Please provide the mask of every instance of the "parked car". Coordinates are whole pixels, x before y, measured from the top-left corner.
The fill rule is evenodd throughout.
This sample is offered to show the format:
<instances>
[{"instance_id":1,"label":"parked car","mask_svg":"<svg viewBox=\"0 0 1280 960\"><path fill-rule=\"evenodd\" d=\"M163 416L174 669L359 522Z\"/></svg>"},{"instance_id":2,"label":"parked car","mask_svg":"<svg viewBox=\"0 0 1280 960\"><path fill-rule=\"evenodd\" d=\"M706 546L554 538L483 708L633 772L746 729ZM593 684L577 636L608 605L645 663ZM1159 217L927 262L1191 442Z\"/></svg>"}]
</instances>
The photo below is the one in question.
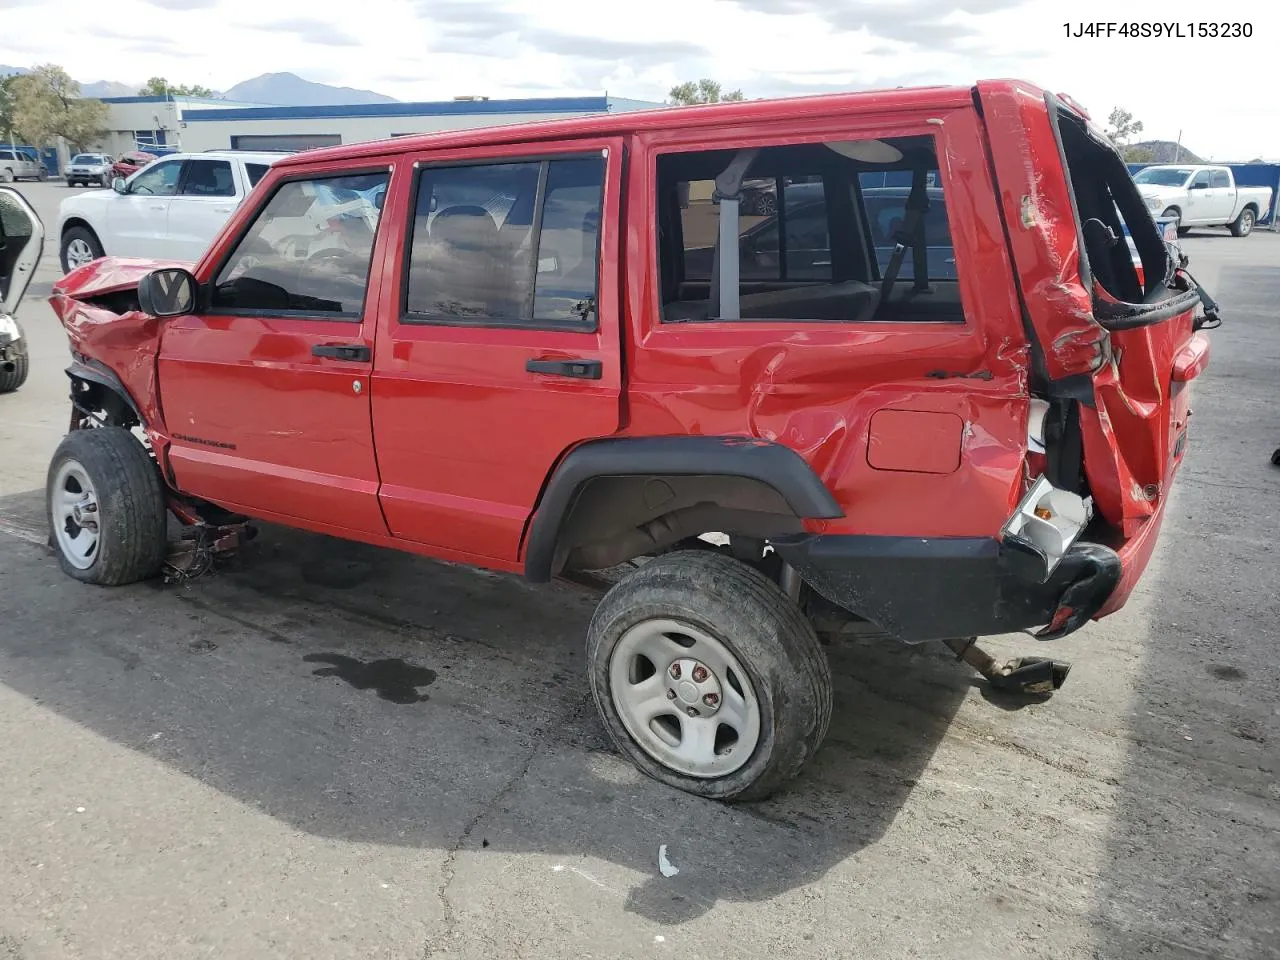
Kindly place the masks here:
<instances>
[{"instance_id":1,"label":"parked car","mask_svg":"<svg viewBox=\"0 0 1280 960\"><path fill-rule=\"evenodd\" d=\"M127 178L158 158L157 155L141 151L133 151L122 156L113 163L111 170L112 179L117 178Z\"/></svg>"},{"instance_id":2,"label":"parked car","mask_svg":"<svg viewBox=\"0 0 1280 960\"><path fill-rule=\"evenodd\" d=\"M233 212L273 164L286 154L226 151L195 154L175 154L153 162L126 179L116 178L111 192L79 194L65 198L60 205L58 228L61 266L65 272L105 255L124 257L156 257L191 262L199 258Z\"/></svg>"},{"instance_id":3,"label":"parked car","mask_svg":"<svg viewBox=\"0 0 1280 960\"><path fill-rule=\"evenodd\" d=\"M73 427L52 457L47 492L49 522L61 569L84 583L120 585L156 575L166 563L166 511L196 528L191 543L232 545L255 519L548 581L567 579L603 592L586 636L585 677L612 741L640 770L683 791L724 800L767 796L791 779L822 744L832 709L832 681L820 637L870 627L907 643L943 643L998 688L1043 698L1063 683L1067 665L1038 657L996 662L973 639L1020 630L1053 641L1123 607L1147 565L1186 445L1190 384L1205 367L1217 307L1159 235L1112 142L1069 102L1021 82L993 81L970 88L929 88L710 105L442 133L309 151L279 160L193 264L109 258L79 266L55 284L52 304L70 339ZM829 256L809 258L803 278L749 279L737 242L712 250L712 270L691 275L685 254L709 237L739 237L743 180L766 177L820 182ZM902 227L886 262L869 222L878 196L855 188L859 177L908 176ZM901 277L918 244L951 248L953 275ZM823 246L779 228L779 257ZM1114 249L1125 217L1144 275ZM930 180L947 200L920 229Z\"/></svg>"},{"instance_id":4,"label":"parked car","mask_svg":"<svg viewBox=\"0 0 1280 960\"><path fill-rule=\"evenodd\" d=\"M80 153L73 156L68 165L64 177L68 187L96 185L106 187L111 184L111 171L114 161L111 155L96 153Z\"/></svg>"},{"instance_id":5,"label":"parked car","mask_svg":"<svg viewBox=\"0 0 1280 960\"><path fill-rule=\"evenodd\" d=\"M43 226L36 212L20 193L9 187L0 187L0 394L12 392L20 388L27 378L29 366L26 340L23 331L16 318L17 309L30 282L42 253L44 235Z\"/></svg>"},{"instance_id":6,"label":"parked car","mask_svg":"<svg viewBox=\"0 0 1280 960\"><path fill-rule=\"evenodd\" d=\"M38 157L33 156L25 151L8 147L0 148L0 182L8 183L21 179L44 180L46 176L46 169Z\"/></svg>"},{"instance_id":7,"label":"parked car","mask_svg":"<svg viewBox=\"0 0 1280 960\"><path fill-rule=\"evenodd\" d=\"M1270 210L1272 190L1268 187L1237 187L1231 168L1225 166L1189 165L1156 165L1145 167L1133 177L1144 200L1151 212L1178 222L1178 230L1184 233L1192 226L1228 226L1234 236L1241 237L1250 234L1259 217Z\"/></svg>"}]
</instances>

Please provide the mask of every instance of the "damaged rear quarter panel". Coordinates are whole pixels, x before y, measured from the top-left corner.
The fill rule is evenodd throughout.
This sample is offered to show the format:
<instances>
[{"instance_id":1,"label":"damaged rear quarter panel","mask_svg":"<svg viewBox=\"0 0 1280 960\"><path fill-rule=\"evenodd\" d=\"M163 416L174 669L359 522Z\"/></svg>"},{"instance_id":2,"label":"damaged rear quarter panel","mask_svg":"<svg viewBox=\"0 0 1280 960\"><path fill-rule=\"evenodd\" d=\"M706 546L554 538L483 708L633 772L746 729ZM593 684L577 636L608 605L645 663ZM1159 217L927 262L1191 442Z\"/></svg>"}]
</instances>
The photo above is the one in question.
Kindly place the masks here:
<instances>
[{"instance_id":1,"label":"damaged rear quarter panel","mask_svg":"<svg viewBox=\"0 0 1280 960\"><path fill-rule=\"evenodd\" d=\"M929 134L935 136L966 322L791 323L780 321L662 324L653 215L631 219L631 249L646 252L629 263L628 416L625 432L634 435L747 435L781 443L800 454L837 499L846 516L805 523L813 533L949 537L995 537L1020 496L1025 459L1029 402L1027 375L1028 348L1002 223L978 116L970 103L966 107L922 105L917 115L826 117L821 122L838 124L829 139L869 136ZM926 470L876 469L869 460L872 418L881 410L923 412L931 425L954 421L960 461L949 473L932 461ZM696 139L638 137L636 146L650 150L731 148L742 144L742 132L727 131L721 145L699 130ZM655 165L639 148L630 167L631 196L655 196Z\"/></svg>"}]
</instances>

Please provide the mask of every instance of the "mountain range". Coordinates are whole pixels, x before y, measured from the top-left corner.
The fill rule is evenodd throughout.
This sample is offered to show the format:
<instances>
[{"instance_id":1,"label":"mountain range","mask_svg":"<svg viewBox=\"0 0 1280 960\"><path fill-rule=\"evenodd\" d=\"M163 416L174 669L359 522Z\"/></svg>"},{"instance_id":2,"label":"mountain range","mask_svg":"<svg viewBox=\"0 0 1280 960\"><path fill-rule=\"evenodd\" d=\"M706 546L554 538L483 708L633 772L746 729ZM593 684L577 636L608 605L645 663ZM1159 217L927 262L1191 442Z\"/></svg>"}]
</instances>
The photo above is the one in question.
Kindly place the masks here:
<instances>
[{"instance_id":1,"label":"mountain range","mask_svg":"<svg viewBox=\"0 0 1280 960\"><path fill-rule=\"evenodd\" d=\"M236 84L223 93L214 92L216 98L286 106L310 106L344 104L392 103L399 102L394 98L369 90L335 86L306 80L292 73L282 72L263 74ZM107 97L135 96L144 84L102 80L91 82L81 82L81 96L96 98ZM27 68L0 64L0 76L27 73Z\"/></svg>"}]
</instances>

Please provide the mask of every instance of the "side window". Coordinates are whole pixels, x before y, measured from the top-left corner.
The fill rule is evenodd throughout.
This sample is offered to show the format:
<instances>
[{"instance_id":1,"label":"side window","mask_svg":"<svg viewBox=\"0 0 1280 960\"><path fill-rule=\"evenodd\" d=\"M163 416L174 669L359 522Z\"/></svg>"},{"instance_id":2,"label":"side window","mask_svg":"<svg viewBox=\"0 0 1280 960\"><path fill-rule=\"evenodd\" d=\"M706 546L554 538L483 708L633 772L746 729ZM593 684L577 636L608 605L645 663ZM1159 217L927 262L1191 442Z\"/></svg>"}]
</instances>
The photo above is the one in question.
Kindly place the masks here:
<instances>
[{"instance_id":1,"label":"side window","mask_svg":"<svg viewBox=\"0 0 1280 960\"><path fill-rule=\"evenodd\" d=\"M155 164L135 177L129 185L129 193L138 195L173 196L176 192L183 160L171 160Z\"/></svg>"},{"instance_id":2,"label":"side window","mask_svg":"<svg viewBox=\"0 0 1280 960\"><path fill-rule=\"evenodd\" d=\"M861 173L859 182L875 252L877 276L882 277L892 257L896 245L908 226L907 201L911 191L911 175L899 173ZM956 277L952 244L939 171L929 170L925 179L925 190L928 206L921 218L931 278L952 280ZM909 252L902 259L897 276L911 280L914 275L914 261Z\"/></svg>"},{"instance_id":3,"label":"side window","mask_svg":"<svg viewBox=\"0 0 1280 960\"><path fill-rule=\"evenodd\" d=\"M235 186L230 162L225 160L201 159L188 160L182 183L181 193L188 196L211 197L235 197Z\"/></svg>"},{"instance_id":4,"label":"side window","mask_svg":"<svg viewBox=\"0 0 1280 960\"><path fill-rule=\"evenodd\" d=\"M249 183L250 189L256 186L265 175L269 169L268 165L251 163L245 163L245 169Z\"/></svg>"},{"instance_id":5,"label":"side window","mask_svg":"<svg viewBox=\"0 0 1280 960\"><path fill-rule=\"evenodd\" d=\"M1196 174L1191 184L1192 188L1201 187L1209 187L1211 180L1211 176L1210 171L1202 170Z\"/></svg>"},{"instance_id":6,"label":"side window","mask_svg":"<svg viewBox=\"0 0 1280 960\"><path fill-rule=\"evenodd\" d=\"M1211 186L1215 188L1227 188L1231 185L1228 173L1224 170L1216 170L1212 172Z\"/></svg>"},{"instance_id":7,"label":"side window","mask_svg":"<svg viewBox=\"0 0 1280 960\"><path fill-rule=\"evenodd\" d=\"M963 320L955 260L934 137L922 135L876 140L781 144L766 147L663 154L658 157L659 276L665 321L788 320L843 322ZM742 172L737 205L717 200L715 182ZM738 240L736 257L718 250L722 218L731 217ZM738 313L721 313L722 298L734 310L729 292L736 279ZM712 290L716 262L720 263L720 279ZM914 296L927 288L931 297Z\"/></svg>"},{"instance_id":8,"label":"side window","mask_svg":"<svg viewBox=\"0 0 1280 960\"><path fill-rule=\"evenodd\" d=\"M277 187L216 277L211 306L215 311L262 313L288 312L358 319L362 313L374 243L381 212L380 207L364 196L387 184L387 172L284 182Z\"/></svg>"},{"instance_id":9,"label":"side window","mask_svg":"<svg viewBox=\"0 0 1280 960\"><path fill-rule=\"evenodd\" d=\"M599 225L605 160L596 157L426 168L420 173L403 304L404 322L486 323L579 328L593 326L597 283Z\"/></svg>"},{"instance_id":10,"label":"side window","mask_svg":"<svg viewBox=\"0 0 1280 960\"><path fill-rule=\"evenodd\" d=\"M740 205L739 232L739 267L741 281L830 280L832 276L824 188L821 177L785 176L744 181ZM715 180L690 181L681 187L682 197L687 197L681 208L684 272L686 280L710 281L719 224L718 205L714 199ZM779 242L781 231L785 231L785 257Z\"/></svg>"}]
</instances>

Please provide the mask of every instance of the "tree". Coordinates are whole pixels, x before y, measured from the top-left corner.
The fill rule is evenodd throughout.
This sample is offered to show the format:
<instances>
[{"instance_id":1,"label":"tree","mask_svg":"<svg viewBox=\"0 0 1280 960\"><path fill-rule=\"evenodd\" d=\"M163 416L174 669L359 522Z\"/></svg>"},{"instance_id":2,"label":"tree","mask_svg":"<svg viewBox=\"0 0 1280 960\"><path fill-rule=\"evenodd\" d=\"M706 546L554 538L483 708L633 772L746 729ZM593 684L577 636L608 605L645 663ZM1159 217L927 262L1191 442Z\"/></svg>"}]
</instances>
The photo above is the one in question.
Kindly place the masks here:
<instances>
[{"instance_id":1,"label":"tree","mask_svg":"<svg viewBox=\"0 0 1280 960\"><path fill-rule=\"evenodd\" d=\"M213 96L213 90L197 84L191 85L174 85L169 83L165 77L151 77L139 91L139 96L183 96L208 98Z\"/></svg>"},{"instance_id":2,"label":"tree","mask_svg":"<svg viewBox=\"0 0 1280 960\"><path fill-rule=\"evenodd\" d=\"M17 75L7 75L0 78L0 138L6 139L10 136L13 129L13 112L14 108L13 89L13 81Z\"/></svg>"},{"instance_id":3,"label":"tree","mask_svg":"<svg viewBox=\"0 0 1280 960\"><path fill-rule=\"evenodd\" d=\"M669 102L678 105L685 105L737 101L746 99L740 89L727 93L722 93L722 87L720 83L707 78L696 81L687 81L671 88L669 92Z\"/></svg>"},{"instance_id":4,"label":"tree","mask_svg":"<svg viewBox=\"0 0 1280 960\"><path fill-rule=\"evenodd\" d=\"M1156 156L1155 151L1148 147L1138 146L1126 146L1121 148L1121 153L1122 157L1126 163L1152 163L1156 162Z\"/></svg>"},{"instance_id":5,"label":"tree","mask_svg":"<svg viewBox=\"0 0 1280 960\"><path fill-rule=\"evenodd\" d=\"M30 73L12 78L8 85L12 99L13 128L20 138L36 146L48 146L58 137L64 138L73 150L81 150L105 134L107 115L106 105L99 100L80 98L80 86L60 66L48 64L35 67Z\"/></svg>"},{"instance_id":6,"label":"tree","mask_svg":"<svg viewBox=\"0 0 1280 960\"><path fill-rule=\"evenodd\" d=\"M1109 127L1106 132L1115 145L1122 147L1126 146L1133 137L1142 132L1143 128L1143 123L1134 119L1133 114L1119 107L1115 107L1108 118Z\"/></svg>"}]
</instances>

